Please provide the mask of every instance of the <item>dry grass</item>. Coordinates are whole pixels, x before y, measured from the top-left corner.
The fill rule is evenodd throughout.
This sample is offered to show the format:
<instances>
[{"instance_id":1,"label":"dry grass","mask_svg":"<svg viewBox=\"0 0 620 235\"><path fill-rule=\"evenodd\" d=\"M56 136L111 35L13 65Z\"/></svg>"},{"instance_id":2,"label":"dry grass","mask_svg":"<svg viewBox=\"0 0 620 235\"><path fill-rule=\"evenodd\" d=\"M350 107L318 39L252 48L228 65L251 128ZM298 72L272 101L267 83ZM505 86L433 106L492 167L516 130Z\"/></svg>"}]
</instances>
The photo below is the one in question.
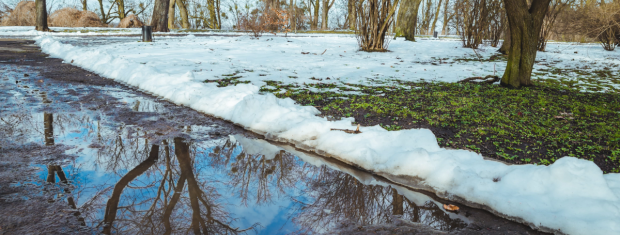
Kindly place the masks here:
<instances>
[{"instance_id":1,"label":"dry grass","mask_svg":"<svg viewBox=\"0 0 620 235\"><path fill-rule=\"evenodd\" d=\"M130 14L122 20L120 22L118 26L118 28L138 28L143 26L144 24L144 23L140 21L136 15L132 14Z\"/></svg>"},{"instance_id":2,"label":"dry grass","mask_svg":"<svg viewBox=\"0 0 620 235\"><path fill-rule=\"evenodd\" d=\"M36 10L34 1L23 1L18 3L16 7L9 13L5 13L3 18L1 19L0 26L34 26L36 22Z\"/></svg>"},{"instance_id":3,"label":"dry grass","mask_svg":"<svg viewBox=\"0 0 620 235\"><path fill-rule=\"evenodd\" d=\"M58 10L51 14L50 26L57 27L107 27L107 25L102 23L99 18L94 12L88 11L81 11L74 8L67 7L62 9Z\"/></svg>"}]
</instances>

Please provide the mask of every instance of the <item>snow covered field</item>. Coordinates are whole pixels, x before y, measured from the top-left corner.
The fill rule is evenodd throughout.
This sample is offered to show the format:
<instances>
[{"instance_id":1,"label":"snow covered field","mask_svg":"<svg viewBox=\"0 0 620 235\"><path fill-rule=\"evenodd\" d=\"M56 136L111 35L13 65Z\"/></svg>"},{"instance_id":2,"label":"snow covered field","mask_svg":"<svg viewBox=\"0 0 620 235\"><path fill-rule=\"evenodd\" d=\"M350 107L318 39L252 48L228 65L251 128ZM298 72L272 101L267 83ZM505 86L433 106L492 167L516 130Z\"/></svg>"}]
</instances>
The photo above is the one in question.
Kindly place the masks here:
<instances>
[{"instance_id":1,"label":"snow covered field","mask_svg":"<svg viewBox=\"0 0 620 235\"><path fill-rule=\"evenodd\" d=\"M360 128L363 133L355 135L329 129L352 129L352 118L334 121L315 116L320 112L316 108L298 106L292 99L277 99L273 94L260 94L259 89L267 79L290 84L317 83L349 83L379 85L387 79L416 80L420 79L453 82L467 77L493 74L495 69L500 76L506 63L501 61L480 63L472 49L462 49L458 41L421 40L415 44L398 40L392 42L389 53L358 53L355 38L347 35L334 36L287 38L266 36L257 40L246 37L211 37L155 38L155 43L139 43L134 39L124 42L89 44L88 39L62 39L46 36L36 38L44 52L102 75L137 87L182 105L231 121L272 139L286 142L349 162L378 173L417 177L433 190L489 207L502 214L523 219L532 225L571 234L620 234L620 174L604 174L593 162L570 157L560 159L550 166L530 165L507 165L494 161L484 160L481 155L466 150L448 150L439 147L433 133L426 129L418 129L389 132L378 126ZM619 67L618 52L606 52L597 45L550 44L547 53L539 53L537 70L549 67L600 70ZM213 83L203 83L207 79L223 78L225 74L234 74L252 83L219 88ZM493 47L477 51L483 60L495 53ZM618 88L614 81L613 75L608 83L613 87ZM551 75L539 75L554 79Z\"/></svg>"}]
</instances>

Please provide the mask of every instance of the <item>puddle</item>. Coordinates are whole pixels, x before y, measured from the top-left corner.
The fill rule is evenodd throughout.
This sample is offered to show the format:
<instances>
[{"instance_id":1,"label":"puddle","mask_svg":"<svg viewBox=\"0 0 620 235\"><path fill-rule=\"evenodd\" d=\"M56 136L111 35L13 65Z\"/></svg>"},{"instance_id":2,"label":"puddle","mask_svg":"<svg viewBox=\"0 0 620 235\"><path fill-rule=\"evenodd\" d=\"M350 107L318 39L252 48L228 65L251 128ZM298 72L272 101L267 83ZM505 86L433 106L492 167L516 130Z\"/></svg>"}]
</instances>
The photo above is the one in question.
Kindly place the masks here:
<instances>
[{"instance_id":1,"label":"puddle","mask_svg":"<svg viewBox=\"0 0 620 235\"><path fill-rule=\"evenodd\" d=\"M22 75L28 66L15 67L0 65L9 79L0 82L0 119L0 147L3 155L21 155L30 157L38 169L36 174L39 181L62 188L62 193L48 200L64 200L71 209L75 220L105 234L176 234L190 231L214 234L246 232L252 234L329 233L347 224L362 226L393 224L399 221L412 222L410 226L425 225L436 230L457 232L466 229L485 229L506 226L526 230L524 226L495 217L484 211L463 207L459 213L445 211L442 203L430 195L390 184L362 171L316 156L297 151L289 146L270 143L231 124L120 86L106 86L98 87L47 80L41 83L38 73L29 70L29 78Z\"/></svg>"}]
</instances>

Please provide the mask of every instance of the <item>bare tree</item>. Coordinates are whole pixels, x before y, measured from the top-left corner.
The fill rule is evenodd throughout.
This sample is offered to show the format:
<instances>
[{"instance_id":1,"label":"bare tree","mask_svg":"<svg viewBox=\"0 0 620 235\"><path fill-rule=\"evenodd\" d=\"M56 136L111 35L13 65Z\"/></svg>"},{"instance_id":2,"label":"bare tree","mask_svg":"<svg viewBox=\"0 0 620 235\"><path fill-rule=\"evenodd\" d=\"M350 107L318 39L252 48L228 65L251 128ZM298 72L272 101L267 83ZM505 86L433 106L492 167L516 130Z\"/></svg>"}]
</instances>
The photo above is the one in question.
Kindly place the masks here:
<instances>
[{"instance_id":1,"label":"bare tree","mask_svg":"<svg viewBox=\"0 0 620 235\"><path fill-rule=\"evenodd\" d=\"M442 31L442 35L446 35L449 33L449 29L448 28L449 22L451 22L455 14L454 13L453 9L450 4L450 0L446 0L444 5L443 22Z\"/></svg>"},{"instance_id":2,"label":"bare tree","mask_svg":"<svg viewBox=\"0 0 620 235\"><path fill-rule=\"evenodd\" d=\"M546 46L549 39L550 33L552 30L555 22L558 16L563 10L572 5L573 5L575 0L552 0L549 6L549 8L544 19L543 24L538 42L537 51L545 51Z\"/></svg>"},{"instance_id":3,"label":"bare tree","mask_svg":"<svg viewBox=\"0 0 620 235\"><path fill-rule=\"evenodd\" d=\"M322 0L323 2L323 6L321 30L327 30L329 25L328 26L329 20L329 10L331 9L335 2L335 0Z\"/></svg>"},{"instance_id":4,"label":"bare tree","mask_svg":"<svg viewBox=\"0 0 620 235\"><path fill-rule=\"evenodd\" d=\"M433 20L432 24L430 28L431 33L435 32L436 28L436 24L439 17L440 12L443 0L439 0L437 6L436 4L436 9Z\"/></svg>"},{"instance_id":5,"label":"bare tree","mask_svg":"<svg viewBox=\"0 0 620 235\"><path fill-rule=\"evenodd\" d=\"M386 40L387 32L393 21L393 17L399 2L399 0L369 0L356 4L358 16L356 21L357 27L356 34L361 51L386 51L388 46L388 40Z\"/></svg>"}]
</instances>

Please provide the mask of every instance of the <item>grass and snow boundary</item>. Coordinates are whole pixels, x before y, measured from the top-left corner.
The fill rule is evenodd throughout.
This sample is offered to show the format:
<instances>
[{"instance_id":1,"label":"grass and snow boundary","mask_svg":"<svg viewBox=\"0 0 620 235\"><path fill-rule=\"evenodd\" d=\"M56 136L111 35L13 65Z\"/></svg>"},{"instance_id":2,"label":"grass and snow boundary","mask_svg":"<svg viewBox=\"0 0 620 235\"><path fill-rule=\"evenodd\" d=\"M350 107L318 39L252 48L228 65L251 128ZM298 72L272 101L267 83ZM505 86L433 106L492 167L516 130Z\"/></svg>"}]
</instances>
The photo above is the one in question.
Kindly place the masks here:
<instances>
[{"instance_id":1,"label":"grass and snow boundary","mask_svg":"<svg viewBox=\"0 0 620 235\"><path fill-rule=\"evenodd\" d=\"M352 117L335 122L316 116L319 112L316 108L296 105L292 99L278 99L272 94L259 94L259 87L247 84L219 88L213 83L203 83L201 79L196 79L192 71L166 70L119 56L115 52L90 49L63 44L51 37L37 37L37 42L46 53L107 77L139 88L174 102L235 123L271 139L291 143L305 149L311 149L321 154L331 156L380 174L410 176L423 180L426 186L443 195L462 198L470 202L488 207L501 214L522 219L532 225L569 234L616 234L620 232L620 174L604 174L593 162L569 157L562 158L549 166L523 165L507 165L499 162L484 160L481 155L466 150L448 150L439 147L433 133L426 129L387 131L378 126L360 128L362 133L357 135L336 131L330 131L331 128L352 129Z\"/></svg>"}]
</instances>

